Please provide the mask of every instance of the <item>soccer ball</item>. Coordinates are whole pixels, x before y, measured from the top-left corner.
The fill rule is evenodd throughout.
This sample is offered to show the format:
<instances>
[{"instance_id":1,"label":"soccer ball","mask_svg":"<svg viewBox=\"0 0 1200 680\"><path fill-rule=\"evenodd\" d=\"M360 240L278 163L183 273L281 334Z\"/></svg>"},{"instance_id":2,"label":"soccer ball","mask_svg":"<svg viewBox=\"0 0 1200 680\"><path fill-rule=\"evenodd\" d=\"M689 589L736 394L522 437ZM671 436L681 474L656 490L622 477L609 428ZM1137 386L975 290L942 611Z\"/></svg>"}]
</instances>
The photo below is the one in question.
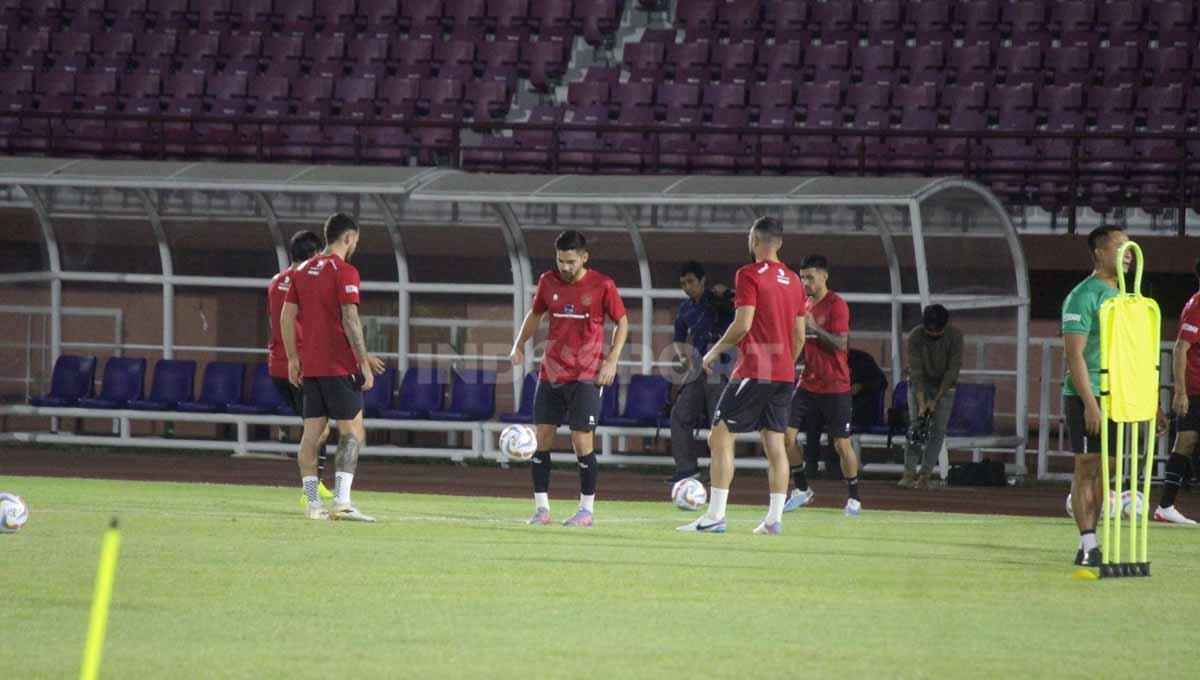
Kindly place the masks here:
<instances>
[{"instance_id":1,"label":"soccer ball","mask_svg":"<svg viewBox=\"0 0 1200 680\"><path fill-rule=\"evenodd\" d=\"M0 493L0 533L15 533L26 523L29 515L27 506L21 497L7 493Z\"/></svg>"},{"instance_id":2,"label":"soccer ball","mask_svg":"<svg viewBox=\"0 0 1200 680\"><path fill-rule=\"evenodd\" d=\"M521 424L515 424L507 427L502 431L499 441L499 448L509 458L525 461L530 459L536 451L537 447L536 433L531 427Z\"/></svg>"},{"instance_id":3,"label":"soccer ball","mask_svg":"<svg viewBox=\"0 0 1200 680\"><path fill-rule=\"evenodd\" d=\"M1115 491L1110 489L1109 491L1110 507L1109 517L1117 517L1117 497ZM1066 511L1069 517L1074 517L1071 501L1071 494L1067 495L1065 503Z\"/></svg>"},{"instance_id":4,"label":"soccer ball","mask_svg":"<svg viewBox=\"0 0 1200 680\"><path fill-rule=\"evenodd\" d=\"M1127 490L1121 494L1121 504L1122 510L1125 516L1130 516L1131 504L1131 492ZM1140 491L1136 493L1136 507L1134 512L1140 515L1143 508L1143 495Z\"/></svg>"},{"instance_id":5,"label":"soccer ball","mask_svg":"<svg viewBox=\"0 0 1200 680\"><path fill-rule=\"evenodd\" d=\"M696 511L703 507L707 500L707 494L704 485L695 478L686 478L674 484L671 494L672 501L679 508L683 510Z\"/></svg>"}]
</instances>

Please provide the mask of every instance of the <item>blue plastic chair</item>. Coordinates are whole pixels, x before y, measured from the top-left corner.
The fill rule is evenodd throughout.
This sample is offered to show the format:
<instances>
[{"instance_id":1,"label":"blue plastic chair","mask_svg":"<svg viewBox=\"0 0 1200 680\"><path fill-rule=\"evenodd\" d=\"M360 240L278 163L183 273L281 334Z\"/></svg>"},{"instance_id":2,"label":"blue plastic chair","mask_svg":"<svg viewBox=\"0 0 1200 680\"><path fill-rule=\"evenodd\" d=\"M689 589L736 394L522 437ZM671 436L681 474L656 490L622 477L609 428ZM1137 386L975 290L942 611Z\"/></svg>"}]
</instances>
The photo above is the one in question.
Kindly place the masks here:
<instances>
[{"instance_id":1,"label":"blue plastic chair","mask_svg":"<svg viewBox=\"0 0 1200 680\"><path fill-rule=\"evenodd\" d=\"M600 425L611 424L611 419L619 417L620 413L619 406L620 384L616 378L613 383L602 388L601 399L601 410L599 422Z\"/></svg>"},{"instance_id":2,"label":"blue plastic chair","mask_svg":"<svg viewBox=\"0 0 1200 680\"><path fill-rule=\"evenodd\" d=\"M269 373L269 367L265 362L257 365L253 373L248 401L228 404L227 409L229 413L249 415L274 414L284 402L284 398L276 387Z\"/></svg>"},{"instance_id":3,"label":"blue plastic chair","mask_svg":"<svg viewBox=\"0 0 1200 680\"><path fill-rule=\"evenodd\" d=\"M633 375L626 387L626 404L622 415L607 419L604 423L619 426L630 426L651 427L665 425L668 421L662 414L663 407L669 399L670 382L664 377L655 375Z\"/></svg>"},{"instance_id":4,"label":"blue plastic chair","mask_svg":"<svg viewBox=\"0 0 1200 680\"><path fill-rule=\"evenodd\" d=\"M108 360L105 366L100 395L95 398L81 398L78 403L79 408L114 409L126 408L130 402L142 398L146 363L145 358L133 358L113 357Z\"/></svg>"},{"instance_id":5,"label":"blue plastic chair","mask_svg":"<svg viewBox=\"0 0 1200 680\"><path fill-rule=\"evenodd\" d=\"M380 417L390 419L428 419L431 412L441 409L443 401L443 385L439 372L431 367L411 367L406 370L400 387L397 408L393 409L380 409Z\"/></svg>"},{"instance_id":6,"label":"blue plastic chair","mask_svg":"<svg viewBox=\"0 0 1200 680\"><path fill-rule=\"evenodd\" d=\"M372 388L363 394L364 412L364 417L371 418L379 417L381 412L386 409L390 409L392 405L393 389L395 382L396 369L392 367L386 367L383 373L374 377Z\"/></svg>"},{"instance_id":7,"label":"blue plastic chair","mask_svg":"<svg viewBox=\"0 0 1200 680\"><path fill-rule=\"evenodd\" d=\"M900 381L893 389L890 413L901 415L906 419L908 418L908 389L909 385L908 381ZM886 435L889 433L898 435L899 431L892 431L890 424L884 423L869 427L867 431L873 434L877 434Z\"/></svg>"},{"instance_id":8,"label":"blue plastic chair","mask_svg":"<svg viewBox=\"0 0 1200 680\"><path fill-rule=\"evenodd\" d=\"M980 436L991 435L994 431L993 415L996 389L995 384L959 383L956 388L956 395L946 433L951 436Z\"/></svg>"},{"instance_id":9,"label":"blue plastic chair","mask_svg":"<svg viewBox=\"0 0 1200 680\"><path fill-rule=\"evenodd\" d=\"M451 386L451 402L448 409L431 412L429 416L432 420L464 422L463 421L489 420L495 412L495 391L496 375L494 371L474 370L454 371Z\"/></svg>"},{"instance_id":10,"label":"blue plastic chair","mask_svg":"<svg viewBox=\"0 0 1200 680\"><path fill-rule=\"evenodd\" d=\"M516 423L531 424L533 419L533 408L538 376L532 372L526 375L523 382L519 407L516 412L500 414L499 420L508 423Z\"/></svg>"},{"instance_id":11,"label":"blue plastic chair","mask_svg":"<svg viewBox=\"0 0 1200 680\"><path fill-rule=\"evenodd\" d=\"M194 401L180 401L177 405L177 409L184 412L205 413L224 412L229 405L241 402L242 398L245 367L242 363L214 361L206 365L199 398Z\"/></svg>"},{"instance_id":12,"label":"blue plastic chair","mask_svg":"<svg viewBox=\"0 0 1200 680\"><path fill-rule=\"evenodd\" d=\"M192 400L194 388L194 377L196 370L196 362L191 360L164 360L156 362L150 394L146 400L136 399L129 402L128 407L137 410L174 410L179 402Z\"/></svg>"},{"instance_id":13,"label":"blue plastic chair","mask_svg":"<svg viewBox=\"0 0 1200 680\"><path fill-rule=\"evenodd\" d=\"M80 399L93 396L95 373L97 358L67 355L60 355L55 362L49 393L41 397L30 398L30 403L35 406L62 407L75 406Z\"/></svg>"}]
</instances>

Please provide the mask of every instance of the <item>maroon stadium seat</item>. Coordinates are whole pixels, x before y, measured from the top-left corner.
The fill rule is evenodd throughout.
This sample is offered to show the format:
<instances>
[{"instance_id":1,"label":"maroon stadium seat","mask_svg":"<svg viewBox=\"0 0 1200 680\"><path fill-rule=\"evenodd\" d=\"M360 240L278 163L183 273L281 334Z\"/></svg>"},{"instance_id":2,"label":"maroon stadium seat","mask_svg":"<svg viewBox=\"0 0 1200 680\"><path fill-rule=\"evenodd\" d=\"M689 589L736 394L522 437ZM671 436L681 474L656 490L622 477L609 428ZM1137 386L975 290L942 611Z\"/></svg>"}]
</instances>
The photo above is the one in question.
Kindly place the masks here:
<instances>
[{"instance_id":1,"label":"maroon stadium seat","mask_svg":"<svg viewBox=\"0 0 1200 680\"><path fill-rule=\"evenodd\" d=\"M848 73L850 53L849 46L843 43L812 46L806 51L805 58L804 72L809 80L818 81L841 79Z\"/></svg>"},{"instance_id":2,"label":"maroon stadium seat","mask_svg":"<svg viewBox=\"0 0 1200 680\"><path fill-rule=\"evenodd\" d=\"M420 96L421 80L414 78L401 78L391 77L380 80L376 93L379 101L381 114L383 118L406 118L412 115L416 102Z\"/></svg>"},{"instance_id":3,"label":"maroon stadium seat","mask_svg":"<svg viewBox=\"0 0 1200 680\"><path fill-rule=\"evenodd\" d=\"M462 40L450 40L434 42L432 60L436 67L446 66L473 65L475 58L475 43Z\"/></svg>"},{"instance_id":4,"label":"maroon stadium seat","mask_svg":"<svg viewBox=\"0 0 1200 680\"><path fill-rule=\"evenodd\" d=\"M477 80L468 82L465 89L464 99L467 108L472 114L476 121L487 120L502 121L509 111L511 106L511 94L506 82L501 80Z\"/></svg>"},{"instance_id":5,"label":"maroon stadium seat","mask_svg":"<svg viewBox=\"0 0 1200 680\"><path fill-rule=\"evenodd\" d=\"M854 69L861 81L868 83L890 83L897 80L898 58L896 47L889 45L873 45L856 48L853 55Z\"/></svg>"},{"instance_id":6,"label":"maroon stadium seat","mask_svg":"<svg viewBox=\"0 0 1200 680\"><path fill-rule=\"evenodd\" d=\"M756 45L752 42L733 42L713 45L712 58L712 63L719 80L725 82L754 82L756 75L755 61L756 57Z\"/></svg>"},{"instance_id":7,"label":"maroon stadium seat","mask_svg":"<svg viewBox=\"0 0 1200 680\"><path fill-rule=\"evenodd\" d=\"M517 41L498 40L479 43L476 55L476 61L479 73L503 73L504 71L515 72L522 62L520 54L521 43Z\"/></svg>"},{"instance_id":8,"label":"maroon stadium seat","mask_svg":"<svg viewBox=\"0 0 1200 680\"><path fill-rule=\"evenodd\" d=\"M665 47L662 43L641 41L625 45L622 61L625 69L629 71L631 80L648 80L656 82L664 78Z\"/></svg>"},{"instance_id":9,"label":"maroon stadium seat","mask_svg":"<svg viewBox=\"0 0 1200 680\"><path fill-rule=\"evenodd\" d=\"M347 58L349 62L361 64L378 63L385 63L388 59L388 40L381 38L360 36L350 41L347 48ZM397 49L406 48L414 43L420 43L427 46L426 61L432 49L431 44L427 41L408 40L397 43Z\"/></svg>"},{"instance_id":10,"label":"maroon stadium seat","mask_svg":"<svg viewBox=\"0 0 1200 680\"><path fill-rule=\"evenodd\" d=\"M930 85L917 84L919 85L897 86L893 92L893 109L899 111L903 115L911 111L920 110L936 111L938 104L938 88Z\"/></svg>"},{"instance_id":11,"label":"maroon stadium seat","mask_svg":"<svg viewBox=\"0 0 1200 680\"><path fill-rule=\"evenodd\" d=\"M402 4L400 12L400 23L405 26L410 37L439 38L444 28L443 17L443 0L408 0Z\"/></svg>"},{"instance_id":12,"label":"maroon stadium seat","mask_svg":"<svg viewBox=\"0 0 1200 680\"><path fill-rule=\"evenodd\" d=\"M582 107L601 106L607 107L610 100L610 83L599 81L581 81L568 84L568 106L577 109Z\"/></svg>"},{"instance_id":13,"label":"maroon stadium seat","mask_svg":"<svg viewBox=\"0 0 1200 680\"><path fill-rule=\"evenodd\" d=\"M727 38L734 42L745 40L752 42L758 39L762 35L763 5L759 0L726 0L718 4L716 29L721 38Z\"/></svg>"},{"instance_id":14,"label":"maroon stadium seat","mask_svg":"<svg viewBox=\"0 0 1200 680\"><path fill-rule=\"evenodd\" d=\"M846 91L845 104L856 112L856 114L866 110L885 111L889 110L891 106L891 85L870 84L864 83L862 84L849 86Z\"/></svg>"},{"instance_id":15,"label":"maroon stadium seat","mask_svg":"<svg viewBox=\"0 0 1200 680\"><path fill-rule=\"evenodd\" d=\"M660 118L664 116L668 110L677 112L681 115L685 112L694 111L698 121L700 102L701 88L698 84L684 83L663 83L656 89L655 108Z\"/></svg>"},{"instance_id":16,"label":"maroon stadium seat","mask_svg":"<svg viewBox=\"0 0 1200 680\"><path fill-rule=\"evenodd\" d=\"M1141 34L1143 9L1141 0L1132 0L1119 2L1099 2L1097 9L1097 25L1106 39L1114 43L1122 42L1127 38L1139 38Z\"/></svg>"},{"instance_id":17,"label":"maroon stadium seat","mask_svg":"<svg viewBox=\"0 0 1200 680\"><path fill-rule=\"evenodd\" d=\"M675 26L684 29L689 36L715 33L714 29L717 19L717 10L718 4L717 0L692 0L677 4L675 15Z\"/></svg>"},{"instance_id":18,"label":"maroon stadium seat","mask_svg":"<svg viewBox=\"0 0 1200 680\"><path fill-rule=\"evenodd\" d=\"M1045 64L1047 75L1055 85L1064 85L1073 83L1086 84L1091 82L1091 49L1080 46L1065 46L1047 51L1045 58Z\"/></svg>"},{"instance_id":19,"label":"maroon stadium seat","mask_svg":"<svg viewBox=\"0 0 1200 680\"><path fill-rule=\"evenodd\" d=\"M710 44L706 41L696 42L673 43L667 46L665 61L670 75L674 80L701 83L707 82L710 78L709 53Z\"/></svg>"},{"instance_id":20,"label":"maroon stadium seat","mask_svg":"<svg viewBox=\"0 0 1200 680\"><path fill-rule=\"evenodd\" d=\"M1189 61L1192 55L1193 48L1180 45L1170 45L1148 50L1144 53L1143 76L1143 83L1163 85L1174 83L1190 83L1193 78L1193 72Z\"/></svg>"},{"instance_id":21,"label":"maroon stadium seat","mask_svg":"<svg viewBox=\"0 0 1200 680\"><path fill-rule=\"evenodd\" d=\"M776 42L785 41L791 36L807 35L807 31L809 15L809 3L805 0L779 0L775 2L764 3L763 27L766 32L775 38Z\"/></svg>"},{"instance_id":22,"label":"maroon stadium seat","mask_svg":"<svg viewBox=\"0 0 1200 680\"><path fill-rule=\"evenodd\" d=\"M1043 62L1043 51L1041 47L1036 45L1016 45L998 48L996 58L996 67L1000 76L1006 84L1025 83L1039 83L1044 79Z\"/></svg>"},{"instance_id":23,"label":"maroon stadium seat","mask_svg":"<svg viewBox=\"0 0 1200 680\"><path fill-rule=\"evenodd\" d=\"M900 52L900 68L908 82L916 84L927 82L943 82L945 66L945 49L943 45L937 44L930 45L920 45L902 48Z\"/></svg>"},{"instance_id":24,"label":"maroon stadium seat","mask_svg":"<svg viewBox=\"0 0 1200 680\"><path fill-rule=\"evenodd\" d=\"M276 2L273 14L273 20L281 31L287 33L306 34L311 32L316 26L314 0L288 0L284 3Z\"/></svg>"},{"instance_id":25,"label":"maroon stadium seat","mask_svg":"<svg viewBox=\"0 0 1200 680\"><path fill-rule=\"evenodd\" d=\"M966 0L956 4L955 16L956 30L963 35L968 44L980 39L989 40L995 38L999 31L1001 5L999 0Z\"/></svg>"},{"instance_id":26,"label":"maroon stadium seat","mask_svg":"<svg viewBox=\"0 0 1200 680\"><path fill-rule=\"evenodd\" d=\"M1050 3L1050 29L1065 42L1081 38L1087 39L1093 36L1096 30L1097 8L1095 0L1063 0Z\"/></svg>"},{"instance_id":27,"label":"maroon stadium seat","mask_svg":"<svg viewBox=\"0 0 1200 680\"><path fill-rule=\"evenodd\" d=\"M941 37L951 35L953 28L951 13L952 6L949 0L917 0L907 4L904 23L904 30L916 36L918 44L927 44L934 40L941 41Z\"/></svg>"},{"instance_id":28,"label":"maroon stadium seat","mask_svg":"<svg viewBox=\"0 0 1200 680\"><path fill-rule=\"evenodd\" d=\"M355 0L322 0L314 5L313 15L313 22L323 29L323 35L353 33L356 29L357 18L356 20Z\"/></svg>"},{"instance_id":29,"label":"maroon stadium seat","mask_svg":"<svg viewBox=\"0 0 1200 680\"><path fill-rule=\"evenodd\" d=\"M611 101L618 110L618 115L623 116L627 110L639 108L653 110L655 98L655 84L650 82L626 82L613 84L611 88Z\"/></svg>"},{"instance_id":30,"label":"maroon stadium seat","mask_svg":"<svg viewBox=\"0 0 1200 680\"><path fill-rule=\"evenodd\" d=\"M471 34L481 34L486 30L487 18L487 0L453 0L444 5L443 10L446 28L455 31L467 28Z\"/></svg>"},{"instance_id":31,"label":"maroon stadium seat","mask_svg":"<svg viewBox=\"0 0 1200 680\"><path fill-rule=\"evenodd\" d=\"M393 35L398 31L407 31L412 19L406 16L401 22L398 0L358 0L357 12L358 22L364 29L364 34L373 37L386 38Z\"/></svg>"},{"instance_id":32,"label":"maroon stadium seat","mask_svg":"<svg viewBox=\"0 0 1200 680\"><path fill-rule=\"evenodd\" d=\"M539 41L530 45L527 51L527 58L529 65L529 80L533 89L538 92L548 92L565 71L568 56L566 46L562 43Z\"/></svg>"},{"instance_id":33,"label":"maroon stadium seat","mask_svg":"<svg viewBox=\"0 0 1200 680\"><path fill-rule=\"evenodd\" d=\"M427 114L436 109L447 105L461 103L464 93L464 81L439 78L422 81L415 109L418 114Z\"/></svg>"},{"instance_id":34,"label":"maroon stadium seat","mask_svg":"<svg viewBox=\"0 0 1200 680\"><path fill-rule=\"evenodd\" d=\"M1136 83L1140 81L1140 66L1139 59L1141 50L1138 44L1127 43L1119 45L1112 45L1096 49L1094 65L1095 69L1101 72L1104 85L1115 85L1125 83Z\"/></svg>"},{"instance_id":35,"label":"maroon stadium seat","mask_svg":"<svg viewBox=\"0 0 1200 680\"><path fill-rule=\"evenodd\" d=\"M702 107L706 116L715 119L715 112L724 109L732 109L745 110L748 98L747 93L747 88L744 84L726 83L711 83L704 86L702 94Z\"/></svg>"},{"instance_id":36,"label":"maroon stadium seat","mask_svg":"<svg viewBox=\"0 0 1200 680\"><path fill-rule=\"evenodd\" d=\"M1020 35L1045 30L1048 18L1047 9L1047 3L1042 0L1011 0L1001 5L1001 29L1004 33L1015 37Z\"/></svg>"},{"instance_id":37,"label":"maroon stadium seat","mask_svg":"<svg viewBox=\"0 0 1200 680\"><path fill-rule=\"evenodd\" d=\"M303 36L287 35L274 35L265 37L262 46L262 56L265 61L272 62L298 61L303 58L304 41Z\"/></svg>"},{"instance_id":38,"label":"maroon stadium seat","mask_svg":"<svg viewBox=\"0 0 1200 680\"><path fill-rule=\"evenodd\" d=\"M992 47L987 44L975 44L950 48L947 55L947 67L953 70L959 83L982 82L992 82L993 75L992 58Z\"/></svg>"},{"instance_id":39,"label":"maroon stadium seat","mask_svg":"<svg viewBox=\"0 0 1200 680\"><path fill-rule=\"evenodd\" d=\"M619 23L623 4L622 0L575 0L574 15L579 22L584 39L590 46L598 48L611 46L613 38Z\"/></svg>"},{"instance_id":40,"label":"maroon stadium seat","mask_svg":"<svg viewBox=\"0 0 1200 680\"><path fill-rule=\"evenodd\" d=\"M98 113L117 111L117 74L112 72L99 72L97 73L79 73L76 78L76 94L80 101L82 110Z\"/></svg>"},{"instance_id":41,"label":"maroon stadium seat","mask_svg":"<svg viewBox=\"0 0 1200 680\"><path fill-rule=\"evenodd\" d=\"M751 115L757 118L762 118L763 112L777 109L785 109L792 110L795 103L795 92L793 84L789 82L769 83L752 87L748 93Z\"/></svg>"},{"instance_id":42,"label":"maroon stadium seat","mask_svg":"<svg viewBox=\"0 0 1200 680\"><path fill-rule=\"evenodd\" d=\"M861 3L857 18L859 31L863 33L873 42L877 41L881 36L894 35L902 31L902 4L896 0L874 0L876 1Z\"/></svg>"}]
</instances>

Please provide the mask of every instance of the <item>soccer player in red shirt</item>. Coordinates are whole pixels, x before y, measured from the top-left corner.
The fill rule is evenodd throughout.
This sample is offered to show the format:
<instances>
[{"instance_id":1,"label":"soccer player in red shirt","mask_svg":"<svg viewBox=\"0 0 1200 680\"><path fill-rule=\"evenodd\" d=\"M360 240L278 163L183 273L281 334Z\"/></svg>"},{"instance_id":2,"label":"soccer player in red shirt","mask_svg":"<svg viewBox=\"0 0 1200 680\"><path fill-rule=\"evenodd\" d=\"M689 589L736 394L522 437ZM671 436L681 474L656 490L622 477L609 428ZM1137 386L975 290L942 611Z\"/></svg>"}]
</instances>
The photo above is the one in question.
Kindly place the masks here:
<instances>
[{"instance_id":1,"label":"soccer player in red shirt","mask_svg":"<svg viewBox=\"0 0 1200 680\"><path fill-rule=\"evenodd\" d=\"M550 450L557 428L565 422L570 426L573 448L578 460L580 480L580 505L576 513L563 524L567 526L592 526L599 464L593 451L593 431L600 417L603 387L613 384L619 358L628 335L628 322L624 305L611 278L587 267L588 255L585 238L578 231L568 230L559 234L555 242L558 270L545 272L539 279L531 310L526 316L512 348L510 359L518 372L523 364L525 343L534 335L543 317L549 312L549 329L534 400L534 422L537 438L537 450L531 462L535 504L535 512L528 524L545 525L551 522L548 493L551 465ZM609 352L602 354L605 317L617 323Z\"/></svg>"},{"instance_id":2,"label":"soccer player in red shirt","mask_svg":"<svg viewBox=\"0 0 1200 680\"><path fill-rule=\"evenodd\" d=\"M708 443L711 457L711 496L707 513L678 530L721 533L726 530L725 508L734 471L734 433L759 431L769 464L770 505L765 520L754 530L754 534L779 534L783 530L781 521L788 485L788 462L784 439L795 380L795 364L805 343L806 296L800 277L780 262L778 254L783 242L783 225L775 218L761 217L749 229L748 246L755 263L740 267L735 278L735 318L721 339L703 357L703 367L710 372L722 353L738 346L740 358L718 402Z\"/></svg>"},{"instance_id":3,"label":"soccer player in red shirt","mask_svg":"<svg viewBox=\"0 0 1200 680\"><path fill-rule=\"evenodd\" d=\"M1173 351L1173 369L1174 383L1172 409L1176 416L1177 435L1173 450L1168 459L1160 502L1153 515L1155 521L1191 525L1197 524L1175 508L1175 498L1190 468L1189 456L1194 454L1200 430L1200 293L1195 293L1182 310L1177 338ZM1196 276L1200 279L1200 258L1195 265Z\"/></svg>"},{"instance_id":4,"label":"soccer player in red shirt","mask_svg":"<svg viewBox=\"0 0 1200 680\"><path fill-rule=\"evenodd\" d=\"M792 400L790 421L786 436L787 451L795 488L784 507L786 513L810 503L814 495L806 480L804 457L797 441L801 428L806 432L806 454L814 467L819 458L821 433L825 432L840 459L843 476L847 479L849 496L845 508L845 515L856 516L861 512L857 475L859 462L850 442L852 402L848 357L849 309L846 301L828 288L828 259L821 255L810 255L801 262L799 274L809 300L806 321L807 340L804 347L804 368L799 385Z\"/></svg>"},{"instance_id":5,"label":"soccer player in red shirt","mask_svg":"<svg viewBox=\"0 0 1200 680\"><path fill-rule=\"evenodd\" d=\"M280 326L288 360L288 373L291 384L303 388L303 408L304 428L298 459L308 504L306 514L311 519L332 519L374 522L373 518L358 511L351 503L350 491L361 447L365 441L362 393L373 386L373 369L366 347L358 311L360 278L357 269L348 263L356 248L359 236L358 224L349 216L338 212L326 221L324 229L327 246L324 251L296 267L281 314ZM335 421L340 435L335 460L335 485L332 511L326 510L320 501L316 474L316 455L321 436L331 419ZM305 343L299 347L296 334L296 319L302 323Z\"/></svg>"},{"instance_id":6,"label":"soccer player in red shirt","mask_svg":"<svg viewBox=\"0 0 1200 680\"><path fill-rule=\"evenodd\" d=\"M289 247L292 265L272 278L268 287L268 317L271 331L268 346L268 371L273 383L286 404L301 418L303 413L303 394L301 389L291 384L288 379L288 364L279 322L284 302L297 266L317 254L323 247L322 239L307 229L295 233L290 240ZM329 435L328 429L323 433L318 450L317 474L319 496L324 499L333 498L323 481L327 458L325 446ZM302 343L302 331L297 325L296 330L297 344Z\"/></svg>"}]
</instances>

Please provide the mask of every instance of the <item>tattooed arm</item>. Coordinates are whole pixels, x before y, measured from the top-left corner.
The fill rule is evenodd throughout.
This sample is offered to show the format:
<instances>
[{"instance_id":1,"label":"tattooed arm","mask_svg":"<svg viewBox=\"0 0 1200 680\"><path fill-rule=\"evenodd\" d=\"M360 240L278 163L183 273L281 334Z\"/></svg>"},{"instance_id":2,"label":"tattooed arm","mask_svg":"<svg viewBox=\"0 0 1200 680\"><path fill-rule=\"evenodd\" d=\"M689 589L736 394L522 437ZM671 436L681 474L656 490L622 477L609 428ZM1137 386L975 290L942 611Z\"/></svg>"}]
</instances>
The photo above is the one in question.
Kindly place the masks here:
<instances>
[{"instance_id":1,"label":"tattooed arm","mask_svg":"<svg viewBox=\"0 0 1200 680\"><path fill-rule=\"evenodd\" d=\"M343 329L346 337L359 362L360 370L364 380L362 390L367 392L373 386L374 376L367 351L361 322L356 304L343 304L341 308Z\"/></svg>"}]
</instances>

